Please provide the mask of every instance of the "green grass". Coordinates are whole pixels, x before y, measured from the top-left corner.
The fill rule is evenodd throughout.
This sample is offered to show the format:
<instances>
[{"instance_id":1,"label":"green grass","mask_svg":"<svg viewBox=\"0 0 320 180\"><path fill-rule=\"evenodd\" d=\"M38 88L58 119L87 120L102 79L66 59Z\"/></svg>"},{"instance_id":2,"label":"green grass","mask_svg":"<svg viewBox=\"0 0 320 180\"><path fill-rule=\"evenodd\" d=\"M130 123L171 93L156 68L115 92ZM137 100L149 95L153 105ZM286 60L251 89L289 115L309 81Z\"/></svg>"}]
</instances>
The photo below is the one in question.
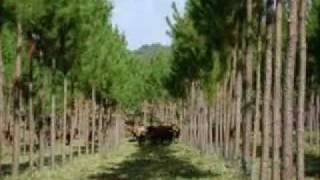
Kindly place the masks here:
<instances>
[{"instance_id":1,"label":"green grass","mask_svg":"<svg viewBox=\"0 0 320 180\"><path fill-rule=\"evenodd\" d=\"M305 168L307 177L311 178L309 179L312 180L320 180L320 147L315 145L311 146L309 145L307 145L305 149Z\"/></svg>"},{"instance_id":2,"label":"green grass","mask_svg":"<svg viewBox=\"0 0 320 180\"><path fill-rule=\"evenodd\" d=\"M18 178L22 180L84 180L88 179L95 180L159 180L184 179L215 179L219 180L238 179L236 180L242 179L240 171L236 168L231 168L231 166L227 166L221 158L214 156L202 155L198 152L180 144L168 146L143 147L139 147L134 143L123 143L117 150L106 155L101 155L83 156L73 161L62 167L57 168L53 170L46 169L40 172L26 172ZM6 180L10 180L10 176L4 179Z\"/></svg>"}]
</instances>

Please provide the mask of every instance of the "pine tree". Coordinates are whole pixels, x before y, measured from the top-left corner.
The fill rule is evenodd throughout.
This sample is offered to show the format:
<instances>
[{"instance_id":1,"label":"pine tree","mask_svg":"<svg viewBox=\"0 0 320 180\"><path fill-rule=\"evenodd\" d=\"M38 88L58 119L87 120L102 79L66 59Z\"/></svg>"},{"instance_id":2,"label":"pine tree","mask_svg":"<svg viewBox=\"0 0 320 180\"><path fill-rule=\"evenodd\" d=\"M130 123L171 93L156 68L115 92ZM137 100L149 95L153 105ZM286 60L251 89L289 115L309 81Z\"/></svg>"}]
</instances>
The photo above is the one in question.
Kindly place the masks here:
<instances>
[{"instance_id":1,"label":"pine tree","mask_svg":"<svg viewBox=\"0 0 320 180\"><path fill-rule=\"evenodd\" d=\"M284 121L283 142L283 166L282 179L291 179L293 176L293 150L292 146L293 142L293 116L294 90L295 66L297 46L297 1L291 0L290 5L289 40L288 48L286 58L286 63L284 81L284 118L283 123Z\"/></svg>"}]
</instances>

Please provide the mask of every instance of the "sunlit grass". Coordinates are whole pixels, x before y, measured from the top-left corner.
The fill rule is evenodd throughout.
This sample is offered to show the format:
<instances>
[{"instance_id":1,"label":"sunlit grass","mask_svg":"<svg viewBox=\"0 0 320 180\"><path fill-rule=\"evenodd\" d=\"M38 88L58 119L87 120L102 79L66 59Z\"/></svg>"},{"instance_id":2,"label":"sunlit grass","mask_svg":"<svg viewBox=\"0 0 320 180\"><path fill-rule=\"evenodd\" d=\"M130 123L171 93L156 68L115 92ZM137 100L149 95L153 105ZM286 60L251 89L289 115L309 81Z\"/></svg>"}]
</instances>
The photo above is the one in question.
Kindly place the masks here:
<instances>
[{"instance_id":1,"label":"sunlit grass","mask_svg":"<svg viewBox=\"0 0 320 180\"><path fill-rule=\"evenodd\" d=\"M166 147L162 146L146 147L140 148L133 143L125 143L116 150L108 154L100 154L89 156L82 156L62 167L57 167L55 170L45 169L40 172L31 172L29 171L20 176L19 179L28 180L72 180L97 179L95 180L109 179L113 180L122 179L134 180L155 179L163 180L178 179L215 179L220 180L237 179L241 179L241 172L236 168L231 168L230 166L226 166L223 160L217 156L211 155L200 155L199 152L180 144L173 145ZM11 180L12 178L8 177L4 180Z\"/></svg>"}]
</instances>

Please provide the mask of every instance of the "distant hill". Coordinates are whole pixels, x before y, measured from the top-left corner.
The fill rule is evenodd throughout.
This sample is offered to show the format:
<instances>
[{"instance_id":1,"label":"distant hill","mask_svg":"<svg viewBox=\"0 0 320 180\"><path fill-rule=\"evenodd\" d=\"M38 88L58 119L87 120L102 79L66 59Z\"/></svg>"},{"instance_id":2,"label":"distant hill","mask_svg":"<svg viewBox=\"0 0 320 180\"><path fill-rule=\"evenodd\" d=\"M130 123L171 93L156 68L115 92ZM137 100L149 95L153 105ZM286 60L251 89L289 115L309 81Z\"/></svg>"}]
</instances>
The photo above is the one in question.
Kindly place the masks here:
<instances>
[{"instance_id":1,"label":"distant hill","mask_svg":"<svg viewBox=\"0 0 320 180\"><path fill-rule=\"evenodd\" d=\"M142 46L137 50L133 51L133 53L139 57L140 57L144 58L149 59L159 54L160 53L162 53L166 55L170 55L170 50L171 52L170 46L168 46L162 45L157 43L157 44L144 45Z\"/></svg>"}]
</instances>

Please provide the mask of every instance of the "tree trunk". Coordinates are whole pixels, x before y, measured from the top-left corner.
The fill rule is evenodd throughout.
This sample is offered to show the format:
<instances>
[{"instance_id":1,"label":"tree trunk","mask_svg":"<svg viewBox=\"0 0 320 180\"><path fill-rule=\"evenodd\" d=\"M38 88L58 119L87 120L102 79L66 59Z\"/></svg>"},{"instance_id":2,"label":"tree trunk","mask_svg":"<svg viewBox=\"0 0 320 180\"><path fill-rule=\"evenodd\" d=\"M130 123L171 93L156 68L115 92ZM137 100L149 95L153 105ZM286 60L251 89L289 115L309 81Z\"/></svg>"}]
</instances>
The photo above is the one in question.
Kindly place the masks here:
<instances>
[{"instance_id":1,"label":"tree trunk","mask_svg":"<svg viewBox=\"0 0 320 180\"><path fill-rule=\"evenodd\" d=\"M258 62L256 73L256 92L255 109L254 127L253 140L252 158L255 159L257 156L257 144L259 132L260 127L261 115L261 78L261 67L260 63L262 62Z\"/></svg>"},{"instance_id":2,"label":"tree trunk","mask_svg":"<svg viewBox=\"0 0 320 180\"><path fill-rule=\"evenodd\" d=\"M91 142L91 152L92 154L95 153L95 136L96 126L95 128L96 124L96 95L95 88L92 88L92 119L90 120L92 120L91 139L92 137Z\"/></svg>"},{"instance_id":3,"label":"tree trunk","mask_svg":"<svg viewBox=\"0 0 320 180\"><path fill-rule=\"evenodd\" d=\"M258 175L258 171L259 167L257 162L257 155L258 139L261 139L260 133L261 113L261 59L259 58L258 63L257 61L256 78L256 88L255 107L255 112L253 132L252 149L252 159L253 161L251 173L251 179L253 180L257 179ZM262 52L258 46L259 57L261 57L262 59L262 56L260 56ZM261 44L261 36L258 41L258 44L262 45Z\"/></svg>"},{"instance_id":4,"label":"tree trunk","mask_svg":"<svg viewBox=\"0 0 320 180\"><path fill-rule=\"evenodd\" d=\"M118 146L120 141L119 134L119 120L120 120L117 115L117 118L115 120L115 147L117 147Z\"/></svg>"},{"instance_id":5,"label":"tree trunk","mask_svg":"<svg viewBox=\"0 0 320 180\"><path fill-rule=\"evenodd\" d=\"M82 153L81 148L82 146L80 142L81 138L81 126L83 121L82 117L83 119L83 110L82 112L83 108L82 110L83 106L82 107L83 103L81 98L78 102L77 111L77 119L78 117L77 130L78 130L77 139L79 143L78 144L78 155L79 157Z\"/></svg>"},{"instance_id":6,"label":"tree trunk","mask_svg":"<svg viewBox=\"0 0 320 180\"><path fill-rule=\"evenodd\" d=\"M29 164L32 170L33 168L33 164L34 164L33 160L34 146L34 123L33 106L33 97L32 99L33 86L31 82L30 81L29 88L29 92L30 90L29 97Z\"/></svg>"},{"instance_id":7,"label":"tree trunk","mask_svg":"<svg viewBox=\"0 0 320 180\"><path fill-rule=\"evenodd\" d=\"M238 58L238 54L237 54L239 46L238 42L235 42L234 49L233 47L232 53L232 57L231 76L230 84L229 97L229 133L231 136L230 138L229 136L230 141L229 143L230 147L229 152L229 156L232 156L232 153L234 153L234 142L233 144L234 138L235 128L236 108L236 100L235 96L236 90L236 78ZM238 25L237 23L235 30L236 36L236 40L238 37Z\"/></svg>"},{"instance_id":8,"label":"tree trunk","mask_svg":"<svg viewBox=\"0 0 320 180\"><path fill-rule=\"evenodd\" d=\"M223 92L221 92L222 97L220 99L219 107L220 105L219 112L220 110L219 124L220 128L219 128L220 144L220 149L221 153L223 153L224 143L224 133L223 135L224 127L224 115L225 117L224 110L224 103Z\"/></svg>"},{"instance_id":9,"label":"tree trunk","mask_svg":"<svg viewBox=\"0 0 320 180\"><path fill-rule=\"evenodd\" d=\"M256 80L256 84L255 105L255 112L254 123L253 132L254 130L253 136L253 140L252 157L254 161L254 165L252 169L252 179L256 179L257 177L257 163L256 159L257 155L258 139L261 141L260 129L261 119L261 104L262 92L261 85L262 81L261 76L261 65L263 61L264 55L264 45L263 40L265 36L265 30L266 22L265 18L266 16L264 13L265 6L265 2L261 0L258 3L258 9L260 10L259 14L258 23L258 30L257 51L257 59Z\"/></svg>"},{"instance_id":10,"label":"tree trunk","mask_svg":"<svg viewBox=\"0 0 320 180\"><path fill-rule=\"evenodd\" d=\"M317 143L316 136L318 129L317 130L318 125L317 124L319 120L319 116L318 113L319 111L317 107L317 96L315 92L313 103L312 110L312 120L311 118L312 124L312 129L313 133L311 134L312 142L311 140L312 144L312 145L316 145Z\"/></svg>"},{"instance_id":11,"label":"tree trunk","mask_svg":"<svg viewBox=\"0 0 320 180\"><path fill-rule=\"evenodd\" d=\"M299 50L300 58L299 70L298 99L298 110L297 131L297 180L304 180L304 126L305 118L304 120L305 114L305 105L306 73L306 63L307 55L306 51L307 47L306 40L306 28L305 30L306 20L305 16L306 12L306 1L304 0L300 0L299 23L299 44L300 52ZM320 119L316 119L317 122Z\"/></svg>"},{"instance_id":12,"label":"tree trunk","mask_svg":"<svg viewBox=\"0 0 320 180\"><path fill-rule=\"evenodd\" d=\"M42 79L41 86L39 94L40 104L40 115L39 119L40 119L39 125L40 123L39 136L39 169L42 170L44 166L44 161L45 143L45 133L47 126L47 124L45 116L45 101L46 97L45 90L45 74L42 72L41 71Z\"/></svg>"},{"instance_id":13,"label":"tree trunk","mask_svg":"<svg viewBox=\"0 0 320 180\"><path fill-rule=\"evenodd\" d=\"M14 90L14 97L13 95L14 101L14 125L13 134L14 138L13 147L13 157L12 174L15 179L19 173L19 166L20 146L20 129L21 109L23 107L20 107L21 103L20 95L21 91L21 71L22 59L23 33L22 26L20 22L18 22L17 25L17 38L18 36L17 43L17 51L15 75L15 82L13 92Z\"/></svg>"},{"instance_id":14,"label":"tree trunk","mask_svg":"<svg viewBox=\"0 0 320 180\"><path fill-rule=\"evenodd\" d=\"M41 171L44 167L44 163L45 149L45 124L44 126L45 122L45 118L43 117L42 116L41 120L43 124L41 128L40 127L39 138L39 161L40 159L39 166L39 167Z\"/></svg>"},{"instance_id":15,"label":"tree trunk","mask_svg":"<svg viewBox=\"0 0 320 180\"><path fill-rule=\"evenodd\" d=\"M231 95L229 93L228 95L228 91L230 93L227 88L228 88L228 86L227 79L224 86L224 117L223 122L224 120L224 157L227 158L228 158L229 146L229 122L230 124L229 115L230 115L229 108L229 100Z\"/></svg>"},{"instance_id":16,"label":"tree trunk","mask_svg":"<svg viewBox=\"0 0 320 180\"><path fill-rule=\"evenodd\" d=\"M50 160L51 164L51 168L54 168L55 166L55 136L56 132L55 128L56 120L55 109L56 109L55 105L56 107L56 101L55 103L56 99L54 93L52 96L51 104L52 102L51 107L51 113L50 130L50 142L51 140L50 146L51 144L50 148L51 162Z\"/></svg>"},{"instance_id":17,"label":"tree trunk","mask_svg":"<svg viewBox=\"0 0 320 180\"><path fill-rule=\"evenodd\" d=\"M214 117L214 121L215 135L215 149L216 153L218 152L219 142L219 128L218 124L219 116L218 103L217 99L216 102L214 104L214 111L215 111L214 115L215 113Z\"/></svg>"},{"instance_id":18,"label":"tree trunk","mask_svg":"<svg viewBox=\"0 0 320 180\"><path fill-rule=\"evenodd\" d=\"M84 121L85 125L85 134L86 150L86 154L89 154L89 137L88 139L90 131L89 129L90 121L90 119L89 121L90 117L89 103L87 102L85 102L85 123Z\"/></svg>"},{"instance_id":19,"label":"tree trunk","mask_svg":"<svg viewBox=\"0 0 320 180\"><path fill-rule=\"evenodd\" d=\"M246 107L244 121L244 136L243 141L244 139L243 152L243 157L245 169L248 169L248 167L250 159L250 150L251 136L252 126L253 110L252 106L253 102L253 79L252 81L253 75L252 67L253 55L253 42L252 17L252 0L246 0L246 5L247 19L246 26L247 24L246 42L245 73L245 103Z\"/></svg>"},{"instance_id":20,"label":"tree trunk","mask_svg":"<svg viewBox=\"0 0 320 180\"><path fill-rule=\"evenodd\" d=\"M103 125L103 118L104 108L102 105L99 109L99 116L98 131L98 137L99 141L98 139L99 146L98 144L99 149L99 153L102 153L103 151L103 147L102 149L103 145L103 128L102 123Z\"/></svg>"},{"instance_id":21,"label":"tree trunk","mask_svg":"<svg viewBox=\"0 0 320 180\"><path fill-rule=\"evenodd\" d=\"M313 134L313 119L315 118L314 113L314 106L315 94L312 90L308 105L308 130L309 132L308 141L311 145L313 142L312 136Z\"/></svg>"},{"instance_id":22,"label":"tree trunk","mask_svg":"<svg viewBox=\"0 0 320 180\"><path fill-rule=\"evenodd\" d=\"M207 114L208 122L208 152L210 153L212 152L213 142L213 120L214 116L213 109L212 107L208 107L208 116Z\"/></svg>"},{"instance_id":23,"label":"tree trunk","mask_svg":"<svg viewBox=\"0 0 320 180\"><path fill-rule=\"evenodd\" d=\"M33 162L34 144L34 134L35 130L34 125L34 120L33 103L33 64L32 53L30 53L29 60L29 96L28 94L29 98L29 164L32 170L33 168L34 162ZM32 51L32 48L31 49Z\"/></svg>"},{"instance_id":24,"label":"tree trunk","mask_svg":"<svg viewBox=\"0 0 320 180\"><path fill-rule=\"evenodd\" d=\"M284 129L283 136L283 168L282 179L292 179L293 173L292 174L293 166L293 148L292 146L293 142L292 138L293 132L293 113L294 93L294 89L295 67L296 56L297 40L297 0L290 0L290 15L289 20L290 18L289 27L289 44L287 54L287 65L285 69L284 86L284 126L283 131Z\"/></svg>"},{"instance_id":25,"label":"tree trunk","mask_svg":"<svg viewBox=\"0 0 320 180\"><path fill-rule=\"evenodd\" d=\"M21 147L22 145L22 150L21 155L24 156L28 154L26 154L27 150L26 150L27 148L27 143L26 139L27 141L26 133L27 129L26 131L27 122L25 121L24 120L22 116L21 117L21 127L20 127L22 132L21 137L22 144ZM21 91L21 97L19 98L23 99L23 96ZM25 110L23 109L22 112L25 113ZM23 103L22 102L22 106L23 108Z\"/></svg>"},{"instance_id":26,"label":"tree trunk","mask_svg":"<svg viewBox=\"0 0 320 180\"><path fill-rule=\"evenodd\" d=\"M4 64L2 46L2 28L0 24L0 163L1 165L1 161L3 152L3 144L4 140L3 133L2 133L4 128L3 126L5 122L5 105L4 88L5 84L4 69ZM0 165L0 177L2 174L2 170ZM2 15L1 12L0 15Z\"/></svg>"},{"instance_id":27,"label":"tree trunk","mask_svg":"<svg viewBox=\"0 0 320 180\"><path fill-rule=\"evenodd\" d=\"M316 144L319 149L320 147L319 148L320 144L320 118L319 120L320 114L320 98L318 94L317 97L317 106L316 104L317 112L317 118L318 116L316 123L317 124L316 127L317 131L316 132Z\"/></svg>"},{"instance_id":28,"label":"tree trunk","mask_svg":"<svg viewBox=\"0 0 320 180\"><path fill-rule=\"evenodd\" d=\"M263 120L262 143L262 155L261 162L260 179L263 180L269 179L268 175L270 174L268 170L269 170L269 165L270 141L271 119L271 112L272 112L270 108L272 96L271 90L272 82L272 58L273 36L273 14L270 12L268 12L267 21L266 27L267 27L266 41L267 41L266 47L265 68L265 81L264 86L263 109ZM272 5L272 0L267 1L267 9L270 10Z\"/></svg>"},{"instance_id":29,"label":"tree trunk","mask_svg":"<svg viewBox=\"0 0 320 180\"><path fill-rule=\"evenodd\" d=\"M67 128L67 104L68 96L67 92L68 88L68 83L66 77L64 79L64 99L63 116L63 122L62 129L63 127L62 148L62 164L66 163L65 162L66 156L65 150L66 148Z\"/></svg>"},{"instance_id":30,"label":"tree trunk","mask_svg":"<svg viewBox=\"0 0 320 180\"><path fill-rule=\"evenodd\" d=\"M80 114L80 106L81 102L79 98L76 102L75 111L76 109L75 114L75 121L74 132L73 136L77 143L75 145L76 149L77 148L75 152L76 154L79 150L79 143L78 138L79 134L79 130ZM79 153L76 155L80 155Z\"/></svg>"},{"instance_id":31,"label":"tree trunk","mask_svg":"<svg viewBox=\"0 0 320 180\"><path fill-rule=\"evenodd\" d=\"M51 102L51 112L50 129L50 158L51 168L54 168L55 166L55 143L56 131L55 127L56 123L56 103L55 86L55 78L56 62L54 58L52 61L52 66L51 83L52 87Z\"/></svg>"},{"instance_id":32,"label":"tree trunk","mask_svg":"<svg viewBox=\"0 0 320 180\"><path fill-rule=\"evenodd\" d=\"M217 143L217 153L220 149L221 145L220 128L221 112L221 105L219 95L220 97L220 92L218 92L217 100L216 105L217 114L216 115L216 133L217 137L216 135L217 141L216 141Z\"/></svg>"},{"instance_id":33,"label":"tree trunk","mask_svg":"<svg viewBox=\"0 0 320 180\"><path fill-rule=\"evenodd\" d=\"M282 40L283 42L282 35L282 23L283 4L282 0L278 0L276 6L276 29L275 46L274 79L274 83L273 90L274 94L273 103L273 138L272 136L273 141L272 145L273 149L272 166L272 179L275 180L279 180L280 178L280 144L279 140L281 139L281 132L282 118L281 114L282 96L281 78L282 72Z\"/></svg>"},{"instance_id":34,"label":"tree trunk","mask_svg":"<svg viewBox=\"0 0 320 180\"><path fill-rule=\"evenodd\" d=\"M74 141L75 125L77 120L76 116L77 110L77 99L74 100L73 109L71 110L70 127L71 125L70 130L70 153L69 151L70 155L70 159L73 160L74 156Z\"/></svg>"},{"instance_id":35,"label":"tree trunk","mask_svg":"<svg viewBox=\"0 0 320 180\"><path fill-rule=\"evenodd\" d=\"M236 134L235 137L235 151L234 153L235 159L238 159L240 155L240 145L241 141L240 137L241 129L241 120L242 122L241 114L242 96L242 77L241 72L238 72L237 76L236 89L236 110L235 127Z\"/></svg>"}]
</instances>

